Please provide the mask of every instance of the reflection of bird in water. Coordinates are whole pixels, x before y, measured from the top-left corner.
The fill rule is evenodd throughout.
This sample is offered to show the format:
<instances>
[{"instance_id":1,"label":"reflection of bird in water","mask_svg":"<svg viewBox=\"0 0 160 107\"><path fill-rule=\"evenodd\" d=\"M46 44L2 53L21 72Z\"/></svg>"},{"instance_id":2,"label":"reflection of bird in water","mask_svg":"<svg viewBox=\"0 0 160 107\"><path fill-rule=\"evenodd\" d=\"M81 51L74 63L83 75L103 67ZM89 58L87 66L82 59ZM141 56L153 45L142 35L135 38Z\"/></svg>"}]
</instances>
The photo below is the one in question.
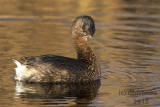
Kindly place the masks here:
<instances>
[{"instance_id":1,"label":"reflection of bird in water","mask_svg":"<svg viewBox=\"0 0 160 107\"><path fill-rule=\"evenodd\" d=\"M101 77L100 69L99 65L98 65L96 57L93 52L91 48L88 44L87 42L88 38L93 36L95 32L95 27L94 20L89 16L82 16L75 18L77 19L73 22L72 31L72 37L74 46L77 52L77 59L74 59L66 57L54 55L44 55L40 56L24 57L21 59L25 62L22 64L16 60L13 61L17 64L17 68L15 68L16 72L15 80L21 81L32 82L79 82L86 81L97 80Z\"/></svg>"},{"instance_id":2,"label":"reflection of bird in water","mask_svg":"<svg viewBox=\"0 0 160 107\"><path fill-rule=\"evenodd\" d=\"M55 105L58 103L60 104L67 103L69 106L70 102L71 102L78 105L79 104L85 103L88 104L90 100L94 99L96 96L98 92L100 85L100 80L96 80L96 81L85 82L79 83L57 84L30 84L22 82L16 81L16 88L15 97L20 98L21 98L29 103L28 104L37 104L34 99L38 99L38 101L43 101L41 102L43 103L39 102L38 104L46 105L45 104Z\"/></svg>"}]
</instances>

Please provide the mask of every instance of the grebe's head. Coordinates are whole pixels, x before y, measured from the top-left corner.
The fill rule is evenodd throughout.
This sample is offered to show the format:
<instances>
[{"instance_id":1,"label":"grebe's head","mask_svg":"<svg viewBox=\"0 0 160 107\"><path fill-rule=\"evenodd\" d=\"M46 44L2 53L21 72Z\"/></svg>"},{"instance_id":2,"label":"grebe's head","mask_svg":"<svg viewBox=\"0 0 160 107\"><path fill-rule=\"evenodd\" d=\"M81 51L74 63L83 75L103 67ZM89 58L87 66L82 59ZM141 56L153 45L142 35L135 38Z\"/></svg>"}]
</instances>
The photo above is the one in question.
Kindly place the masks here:
<instances>
[{"instance_id":1,"label":"grebe's head","mask_svg":"<svg viewBox=\"0 0 160 107\"><path fill-rule=\"evenodd\" d=\"M83 15L85 16L81 16L77 17L73 23L72 28L72 36L76 36L85 37L86 38L93 37L93 36L95 32L95 27L94 20L89 16Z\"/></svg>"}]
</instances>

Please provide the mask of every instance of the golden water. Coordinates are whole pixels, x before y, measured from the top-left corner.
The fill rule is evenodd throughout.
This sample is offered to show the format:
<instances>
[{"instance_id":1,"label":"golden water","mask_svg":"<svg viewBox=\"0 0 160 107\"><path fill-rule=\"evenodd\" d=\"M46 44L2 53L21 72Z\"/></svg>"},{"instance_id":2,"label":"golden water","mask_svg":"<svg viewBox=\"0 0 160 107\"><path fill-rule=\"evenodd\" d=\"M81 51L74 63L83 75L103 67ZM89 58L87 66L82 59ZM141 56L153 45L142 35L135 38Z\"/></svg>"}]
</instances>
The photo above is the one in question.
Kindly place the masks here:
<instances>
[{"instance_id":1,"label":"golden water","mask_svg":"<svg viewBox=\"0 0 160 107\"><path fill-rule=\"evenodd\" d=\"M155 107L160 106L160 29L160 1L156 0L0 0L0 107L28 107L51 106L99 106L103 107L110 106L118 107L123 106L123 107L138 106L144 107L149 106ZM35 56L45 54L53 54L76 58L76 53L72 46L71 35L71 26L74 19L78 16L83 14L90 15L95 19L96 27L96 32L94 38L89 41L98 59L102 69L102 76L101 83L74 85L40 85L16 83L12 79L15 73L13 68L15 67L11 60L13 58L18 59L23 56Z\"/></svg>"}]
</instances>

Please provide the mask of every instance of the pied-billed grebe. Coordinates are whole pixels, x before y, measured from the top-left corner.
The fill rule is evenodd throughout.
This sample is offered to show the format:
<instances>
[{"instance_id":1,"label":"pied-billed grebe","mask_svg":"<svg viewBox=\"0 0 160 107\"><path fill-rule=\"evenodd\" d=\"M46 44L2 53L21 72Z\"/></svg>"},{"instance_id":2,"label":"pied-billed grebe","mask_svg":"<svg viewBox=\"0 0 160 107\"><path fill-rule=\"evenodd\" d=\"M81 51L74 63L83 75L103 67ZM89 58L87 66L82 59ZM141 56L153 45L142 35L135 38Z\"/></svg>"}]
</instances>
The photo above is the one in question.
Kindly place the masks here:
<instances>
[{"instance_id":1,"label":"pied-billed grebe","mask_svg":"<svg viewBox=\"0 0 160 107\"><path fill-rule=\"evenodd\" d=\"M93 36L95 32L95 27L94 20L89 16L84 15L86 16L81 16L77 17L73 23L72 28L72 35L73 43L77 53L77 59L74 59L66 57L54 55L44 55L40 56L24 57L20 59L24 61L24 63L22 64L16 60L12 60L16 63L17 67L16 69L15 67L16 74L14 78L14 79L18 81L33 82L41 82L39 83L46 82L80 82L96 80L100 79L101 75L100 66L98 65L96 57L93 52L91 48L87 43L88 38Z\"/></svg>"}]
</instances>

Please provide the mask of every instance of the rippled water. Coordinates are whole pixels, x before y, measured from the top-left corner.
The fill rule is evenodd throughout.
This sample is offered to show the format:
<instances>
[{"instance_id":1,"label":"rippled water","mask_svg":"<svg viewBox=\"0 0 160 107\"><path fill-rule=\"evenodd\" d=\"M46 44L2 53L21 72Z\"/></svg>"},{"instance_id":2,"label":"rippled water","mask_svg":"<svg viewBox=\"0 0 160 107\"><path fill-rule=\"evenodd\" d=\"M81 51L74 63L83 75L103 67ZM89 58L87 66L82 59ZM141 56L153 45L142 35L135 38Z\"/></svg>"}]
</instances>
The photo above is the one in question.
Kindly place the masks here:
<instances>
[{"instance_id":1,"label":"rippled water","mask_svg":"<svg viewBox=\"0 0 160 107\"><path fill-rule=\"evenodd\" d=\"M61 106L99 106L103 107L110 106L118 107L122 106L124 107L137 106L144 107L149 106L156 107L160 106L160 68L159 64L160 60L160 0L84 0L86 1L78 0L24 0L0 0L0 106L5 107L10 107L14 106L18 107ZM13 68L15 67L11 60L13 58L18 59L23 56L35 56L45 54L55 54L75 58L76 54L72 46L71 36L71 26L75 17L84 14L90 15L95 19L96 25L96 32L94 38L90 42L91 45L99 60L102 70L102 77L101 82L86 83L78 84L56 84L52 85L46 84L26 84L15 82L12 79L15 73Z\"/></svg>"}]
</instances>

